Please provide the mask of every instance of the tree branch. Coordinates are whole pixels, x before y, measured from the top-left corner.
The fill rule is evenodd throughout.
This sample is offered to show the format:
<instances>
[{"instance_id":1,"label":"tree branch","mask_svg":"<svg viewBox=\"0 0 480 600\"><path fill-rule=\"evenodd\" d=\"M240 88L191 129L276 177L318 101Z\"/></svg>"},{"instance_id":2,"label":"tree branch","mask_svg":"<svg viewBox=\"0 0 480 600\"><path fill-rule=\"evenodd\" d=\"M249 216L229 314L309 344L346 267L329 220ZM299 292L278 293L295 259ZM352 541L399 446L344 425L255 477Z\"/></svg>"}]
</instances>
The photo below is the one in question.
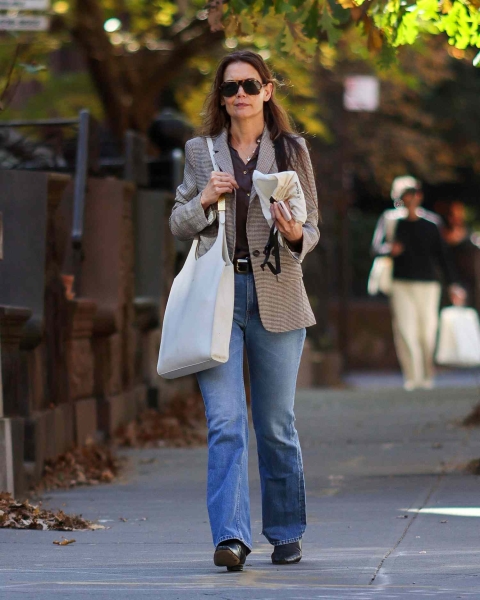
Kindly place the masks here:
<instances>
[{"instance_id":1,"label":"tree branch","mask_svg":"<svg viewBox=\"0 0 480 600\"><path fill-rule=\"evenodd\" d=\"M12 58L8 72L6 76L6 82L3 90L0 95L0 111L4 109L4 101L12 82L12 78L14 73L18 57L19 57L20 53L21 44L17 44L15 48L14 54Z\"/></svg>"}]
</instances>

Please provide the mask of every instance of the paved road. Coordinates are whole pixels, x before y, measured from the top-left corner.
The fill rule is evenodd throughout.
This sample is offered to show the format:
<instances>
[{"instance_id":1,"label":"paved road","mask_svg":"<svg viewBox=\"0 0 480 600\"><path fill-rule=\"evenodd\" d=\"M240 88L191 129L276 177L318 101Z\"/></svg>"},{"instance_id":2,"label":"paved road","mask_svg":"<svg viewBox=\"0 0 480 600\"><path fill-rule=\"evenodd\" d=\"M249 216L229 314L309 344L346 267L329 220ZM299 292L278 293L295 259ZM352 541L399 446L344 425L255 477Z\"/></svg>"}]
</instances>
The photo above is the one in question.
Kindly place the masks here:
<instances>
[{"instance_id":1,"label":"paved road","mask_svg":"<svg viewBox=\"0 0 480 600\"><path fill-rule=\"evenodd\" d=\"M128 452L132 463L122 481L114 485L51 494L46 504L102 521L111 528L105 531L75 532L76 543L63 548L52 545L59 533L0 530L0 600L166 599L282 600L339 599L355 600L480 598L480 480L457 469L457 465L480 456L480 431L465 431L456 424L480 398L479 390L456 388L410 394L395 390L299 391L297 403L297 422L303 444L306 473L309 526L304 541L304 558L299 565L279 568L270 563L271 548L259 534L255 536L255 550L249 557L245 573L229 573L213 566L211 542L204 503L206 449L165 449ZM260 532L259 486L253 446L251 456L253 531Z\"/></svg>"}]
</instances>

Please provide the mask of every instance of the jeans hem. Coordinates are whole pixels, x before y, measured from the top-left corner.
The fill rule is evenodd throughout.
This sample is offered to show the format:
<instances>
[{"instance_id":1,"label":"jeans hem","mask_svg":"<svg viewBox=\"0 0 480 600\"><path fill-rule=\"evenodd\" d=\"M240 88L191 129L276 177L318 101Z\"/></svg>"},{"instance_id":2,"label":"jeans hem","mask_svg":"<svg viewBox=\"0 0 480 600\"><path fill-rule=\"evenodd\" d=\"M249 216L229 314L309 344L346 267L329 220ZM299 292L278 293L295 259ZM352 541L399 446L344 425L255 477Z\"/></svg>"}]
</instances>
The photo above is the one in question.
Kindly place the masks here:
<instances>
[{"instance_id":1,"label":"jeans hem","mask_svg":"<svg viewBox=\"0 0 480 600\"><path fill-rule=\"evenodd\" d=\"M289 539L276 542L269 542L274 546L278 546L296 542L301 540L303 536L304 535L301 535L294 538L291 538Z\"/></svg>"},{"instance_id":2,"label":"jeans hem","mask_svg":"<svg viewBox=\"0 0 480 600\"><path fill-rule=\"evenodd\" d=\"M216 547L224 541L233 539L241 541L249 550L249 552L251 552L253 548L253 546L245 541L241 536L237 536L227 535L226 536L222 536L217 542L214 547Z\"/></svg>"}]
</instances>

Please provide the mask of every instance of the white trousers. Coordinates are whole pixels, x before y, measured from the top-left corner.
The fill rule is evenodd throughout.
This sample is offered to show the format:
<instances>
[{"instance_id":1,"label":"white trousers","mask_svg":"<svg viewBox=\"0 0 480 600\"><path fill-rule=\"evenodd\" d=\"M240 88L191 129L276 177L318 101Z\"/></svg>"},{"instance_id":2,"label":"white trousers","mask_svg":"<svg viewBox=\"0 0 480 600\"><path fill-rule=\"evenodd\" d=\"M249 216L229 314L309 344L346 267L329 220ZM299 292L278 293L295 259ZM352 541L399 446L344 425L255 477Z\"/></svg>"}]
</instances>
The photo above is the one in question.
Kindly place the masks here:
<instances>
[{"instance_id":1,"label":"white trousers","mask_svg":"<svg viewBox=\"0 0 480 600\"><path fill-rule=\"evenodd\" d=\"M438 325L441 288L439 282L397 281L393 280L390 299L393 321L393 329L395 346L407 389L412 389L416 387L428 387L432 385L434 373L434 354Z\"/></svg>"}]
</instances>

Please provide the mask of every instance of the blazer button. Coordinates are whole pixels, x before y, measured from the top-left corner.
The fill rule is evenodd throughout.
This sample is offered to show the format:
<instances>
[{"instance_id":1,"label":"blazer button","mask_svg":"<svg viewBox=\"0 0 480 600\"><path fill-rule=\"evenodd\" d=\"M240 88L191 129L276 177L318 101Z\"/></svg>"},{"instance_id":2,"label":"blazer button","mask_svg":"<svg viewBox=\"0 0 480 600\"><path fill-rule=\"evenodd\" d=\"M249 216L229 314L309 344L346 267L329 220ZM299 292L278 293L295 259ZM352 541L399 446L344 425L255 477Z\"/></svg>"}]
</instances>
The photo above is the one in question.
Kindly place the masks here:
<instances>
[{"instance_id":1,"label":"blazer button","mask_svg":"<svg viewBox=\"0 0 480 600\"><path fill-rule=\"evenodd\" d=\"M258 257L260 254L261 253L257 250L254 250L256 251L252 251L254 252L252 253L254 257Z\"/></svg>"}]
</instances>

